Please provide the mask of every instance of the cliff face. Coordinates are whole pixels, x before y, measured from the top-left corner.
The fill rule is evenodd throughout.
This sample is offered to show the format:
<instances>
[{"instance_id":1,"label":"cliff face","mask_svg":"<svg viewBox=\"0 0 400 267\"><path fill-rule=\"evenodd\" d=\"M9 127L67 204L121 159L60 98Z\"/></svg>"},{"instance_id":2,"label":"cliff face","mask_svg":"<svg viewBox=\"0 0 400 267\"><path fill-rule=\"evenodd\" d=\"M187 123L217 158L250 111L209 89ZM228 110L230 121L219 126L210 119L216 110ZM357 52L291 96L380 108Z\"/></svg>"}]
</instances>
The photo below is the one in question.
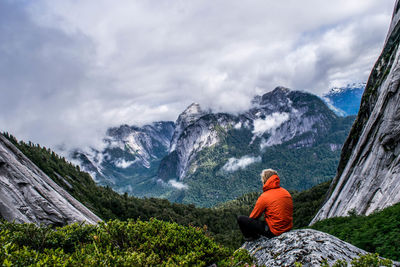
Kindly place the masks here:
<instances>
[{"instance_id":1,"label":"cliff face","mask_svg":"<svg viewBox=\"0 0 400 267\"><path fill-rule=\"evenodd\" d=\"M22 223L50 224L59 226L76 222L83 222L91 224L97 223L100 219L63 189L54 182L35 165L14 146L4 136L0 135L0 216L7 220Z\"/></svg>"},{"instance_id":2,"label":"cliff face","mask_svg":"<svg viewBox=\"0 0 400 267\"><path fill-rule=\"evenodd\" d=\"M386 42L383 50L371 73L363 96L359 113L350 133L343 147L337 175L332 183L328 198L312 222L335 216L346 216L349 211L354 211L358 214L369 214L376 210L390 206L400 201L400 75L399 51L400 35L400 22L399 1L396 1L395 10Z\"/></svg>"}]
</instances>

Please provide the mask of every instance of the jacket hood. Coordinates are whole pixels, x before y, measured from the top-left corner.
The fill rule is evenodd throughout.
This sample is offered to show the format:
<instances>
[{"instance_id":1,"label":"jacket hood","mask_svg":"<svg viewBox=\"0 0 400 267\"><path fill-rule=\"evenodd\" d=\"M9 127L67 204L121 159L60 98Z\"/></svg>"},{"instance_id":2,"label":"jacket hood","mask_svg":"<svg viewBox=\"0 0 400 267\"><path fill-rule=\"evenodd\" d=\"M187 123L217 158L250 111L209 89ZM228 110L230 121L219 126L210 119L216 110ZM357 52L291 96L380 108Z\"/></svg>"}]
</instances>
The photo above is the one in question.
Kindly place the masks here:
<instances>
[{"instance_id":1,"label":"jacket hood","mask_svg":"<svg viewBox=\"0 0 400 267\"><path fill-rule=\"evenodd\" d=\"M280 187L280 177L279 179L278 175L272 175L265 183L263 187L263 190L264 192L271 189L275 189Z\"/></svg>"}]
</instances>

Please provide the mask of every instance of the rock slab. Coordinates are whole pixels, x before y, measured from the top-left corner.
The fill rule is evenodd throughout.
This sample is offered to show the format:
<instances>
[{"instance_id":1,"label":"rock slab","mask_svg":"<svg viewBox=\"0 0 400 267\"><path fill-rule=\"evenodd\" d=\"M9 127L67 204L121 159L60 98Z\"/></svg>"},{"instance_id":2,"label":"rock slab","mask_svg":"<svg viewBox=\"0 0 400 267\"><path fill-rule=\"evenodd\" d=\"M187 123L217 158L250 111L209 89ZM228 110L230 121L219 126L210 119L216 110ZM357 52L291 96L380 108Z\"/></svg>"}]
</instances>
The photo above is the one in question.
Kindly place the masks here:
<instances>
[{"instance_id":1,"label":"rock slab","mask_svg":"<svg viewBox=\"0 0 400 267\"><path fill-rule=\"evenodd\" d=\"M296 262L302 263L304 267L309 266L320 266L326 260L330 266L338 260L344 260L348 262L362 254L367 254L367 252L326 233L310 229L303 229L299 230L294 230L283 234L277 237L270 239L262 237L254 241L244 243L242 247L247 250L250 254L255 257L259 265L271 266L294 266Z\"/></svg>"},{"instance_id":2,"label":"rock slab","mask_svg":"<svg viewBox=\"0 0 400 267\"><path fill-rule=\"evenodd\" d=\"M58 185L34 164L10 142L0 133L0 216L9 221L14 221L18 223L34 223L38 225L43 224L60 226L76 222L84 222L90 224L95 224L102 220L93 213Z\"/></svg>"}]
</instances>

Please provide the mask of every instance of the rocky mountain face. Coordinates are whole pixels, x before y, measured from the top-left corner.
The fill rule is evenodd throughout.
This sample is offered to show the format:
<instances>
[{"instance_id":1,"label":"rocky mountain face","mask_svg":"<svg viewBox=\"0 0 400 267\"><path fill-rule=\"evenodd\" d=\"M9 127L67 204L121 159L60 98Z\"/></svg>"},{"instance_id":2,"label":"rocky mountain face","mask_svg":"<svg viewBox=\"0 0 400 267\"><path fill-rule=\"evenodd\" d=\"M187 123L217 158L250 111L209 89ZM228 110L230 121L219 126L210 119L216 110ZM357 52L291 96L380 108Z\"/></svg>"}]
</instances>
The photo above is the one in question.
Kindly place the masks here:
<instances>
[{"instance_id":1,"label":"rocky mountain face","mask_svg":"<svg viewBox=\"0 0 400 267\"><path fill-rule=\"evenodd\" d=\"M318 231L310 229L302 229L288 232L272 239L268 239L263 237L251 242L245 242L242 247L255 257L259 266L295 266L296 262L301 263L303 267L312 266L323 266L323 263L328 263L330 267L338 260L343 260L350 263L352 259L357 258L361 255L367 254L367 252L341 240L331 235ZM400 263L394 262L394 266L400 266Z\"/></svg>"},{"instance_id":2,"label":"rocky mountain face","mask_svg":"<svg viewBox=\"0 0 400 267\"><path fill-rule=\"evenodd\" d=\"M400 52L398 48L400 43L400 19L399 4L397 0L395 10L384 48L370 75L363 97L359 113L348 138L344 144L338 169L337 175L332 183L328 198L312 222L335 216L346 216L350 211L367 215L375 211L392 205L400 201L400 102L400 65L399 60Z\"/></svg>"},{"instance_id":3,"label":"rocky mountain face","mask_svg":"<svg viewBox=\"0 0 400 267\"><path fill-rule=\"evenodd\" d=\"M94 149L88 152L76 151L72 157L78 160L83 168L90 173L99 184L113 187L116 191L123 192L133 192L132 186L148 178L156 175L159 163L163 157L167 155L170 149L171 140L174 134L175 126L174 122L157 122L141 127L123 125L119 127L109 129L104 140L105 149L101 151Z\"/></svg>"},{"instance_id":4,"label":"rocky mountain face","mask_svg":"<svg viewBox=\"0 0 400 267\"><path fill-rule=\"evenodd\" d=\"M323 95L322 99L334 110L337 115L342 116L357 115L360 106L361 98L365 88L366 84L364 83L353 83L348 85L344 87L336 87L331 89L328 93Z\"/></svg>"},{"instance_id":5,"label":"rocky mountain face","mask_svg":"<svg viewBox=\"0 0 400 267\"><path fill-rule=\"evenodd\" d=\"M138 196L148 196L165 197L173 201L202 205L207 206L234 198L242 194L259 189L258 178L260 171L268 166L280 169L283 184L290 189L302 190L329 179L334 176L334 167L339 157L339 149L343 143L353 119L338 116L317 96L305 92L293 91L279 86L275 90L253 99L251 108L245 112L238 114L215 113L203 110L198 103L191 104L179 117L176 122L160 122L142 127L123 126L109 130L105 139L105 148L102 152L93 150L89 153L77 152L75 156L85 170L91 173L100 184L107 185L120 192L126 192ZM303 171L299 166L303 166L308 169Z\"/></svg>"},{"instance_id":6,"label":"rocky mountain face","mask_svg":"<svg viewBox=\"0 0 400 267\"><path fill-rule=\"evenodd\" d=\"M94 224L100 221L100 219L47 176L12 144L4 136L0 135L0 216L7 220L22 223L48 224L60 226L76 222L84 222L90 224Z\"/></svg>"},{"instance_id":7,"label":"rocky mountain face","mask_svg":"<svg viewBox=\"0 0 400 267\"><path fill-rule=\"evenodd\" d=\"M286 88L278 87L274 90L261 96L256 96L252 102L254 106L250 110L237 116L223 113L209 114L201 116L197 112L189 118L198 116L196 121L191 119L191 123L187 123L184 131L178 126L174 134L175 139L173 140L169 157L165 158L159 169L159 177L173 179L184 180L198 153L204 149L216 145L225 134L232 129L246 131L252 136L248 145L255 142L259 142L258 155L265 148L291 141L295 138L297 139L288 146L292 148L301 147L310 147L316 142L317 136L326 135L336 117L317 97L307 93L296 91L291 91ZM181 117L187 116L187 110L178 117L177 124L180 125ZM176 171L171 173L171 168L175 167ZM174 162L165 163L170 160ZM193 105L187 109L192 109ZM200 110L199 106L196 110Z\"/></svg>"}]
</instances>

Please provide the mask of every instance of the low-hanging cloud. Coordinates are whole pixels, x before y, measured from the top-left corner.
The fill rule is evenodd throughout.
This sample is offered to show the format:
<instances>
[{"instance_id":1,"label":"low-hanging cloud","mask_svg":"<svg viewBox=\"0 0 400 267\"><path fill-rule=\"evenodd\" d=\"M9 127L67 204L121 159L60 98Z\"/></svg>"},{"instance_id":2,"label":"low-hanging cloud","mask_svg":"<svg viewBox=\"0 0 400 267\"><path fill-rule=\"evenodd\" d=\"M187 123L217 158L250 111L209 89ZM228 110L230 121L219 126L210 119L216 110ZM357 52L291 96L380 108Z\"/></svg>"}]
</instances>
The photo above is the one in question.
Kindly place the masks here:
<instances>
[{"instance_id":1,"label":"low-hanging cloud","mask_svg":"<svg viewBox=\"0 0 400 267\"><path fill-rule=\"evenodd\" d=\"M240 169L244 169L250 165L259 162L261 162L261 158L260 156L256 157L254 157L246 155L238 159L236 158L230 158L226 164L222 167L223 170L229 172L234 172Z\"/></svg>"},{"instance_id":2,"label":"low-hanging cloud","mask_svg":"<svg viewBox=\"0 0 400 267\"><path fill-rule=\"evenodd\" d=\"M115 166L119 168L125 169L131 166L134 162L135 161L127 161L123 159L119 159L115 162Z\"/></svg>"},{"instance_id":3,"label":"low-hanging cloud","mask_svg":"<svg viewBox=\"0 0 400 267\"><path fill-rule=\"evenodd\" d=\"M188 185L185 184L181 182L174 180L170 180L169 179L168 184L171 186L175 188L180 190L184 190L188 188Z\"/></svg>"},{"instance_id":4,"label":"low-hanging cloud","mask_svg":"<svg viewBox=\"0 0 400 267\"><path fill-rule=\"evenodd\" d=\"M284 112L284 113L275 112L270 115L266 116L263 120L263 118L255 119L254 121L254 125L253 134L257 136L262 136L264 133L273 131L289 119L289 114Z\"/></svg>"},{"instance_id":5,"label":"low-hanging cloud","mask_svg":"<svg viewBox=\"0 0 400 267\"><path fill-rule=\"evenodd\" d=\"M137 0L95 1L52 0L16 1L5 0L0 2L0 91L0 130L8 131L20 138L58 149L82 148L89 146L100 147L107 128L123 124L140 125L159 120L175 120L181 111L193 101L216 111L237 112L249 107L251 98L256 94L269 91L279 85L321 94L331 87L353 82L365 81L382 47L389 24L393 5L393 0L349 0L327 1L316 0L294 1L200 1L141 1Z\"/></svg>"}]
</instances>

